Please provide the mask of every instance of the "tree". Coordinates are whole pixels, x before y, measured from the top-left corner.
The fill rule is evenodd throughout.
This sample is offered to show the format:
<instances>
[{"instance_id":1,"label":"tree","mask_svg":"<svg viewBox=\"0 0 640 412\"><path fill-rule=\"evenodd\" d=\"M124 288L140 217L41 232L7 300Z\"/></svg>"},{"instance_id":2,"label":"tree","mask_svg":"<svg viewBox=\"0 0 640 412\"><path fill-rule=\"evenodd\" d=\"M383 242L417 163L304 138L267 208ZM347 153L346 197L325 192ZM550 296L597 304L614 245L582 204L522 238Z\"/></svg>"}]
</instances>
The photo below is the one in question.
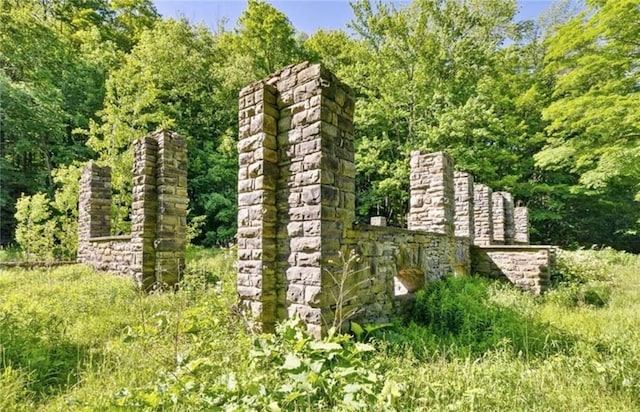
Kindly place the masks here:
<instances>
[{"instance_id":1,"label":"tree","mask_svg":"<svg viewBox=\"0 0 640 412\"><path fill-rule=\"evenodd\" d=\"M18 199L16 206L16 219L18 223L15 236L18 243L26 255L28 259L35 257L39 258L50 259L54 257L53 253L55 241L54 234L54 224L51 218L51 213L48 199L44 193L39 193L32 196L23 196Z\"/></svg>"},{"instance_id":2,"label":"tree","mask_svg":"<svg viewBox=\"0 0 640 412\"><path fill-rule=\"evenodd\" d=\"M22 193L30 195L42 190L52 196L55 184L53 177L57 168L89 158L92 152L85 146L86 136L84 132L103 104L105 79L110 66L117 66L124 50L132 46L140 33L158 17L151 2L147 0L123 0L117 1L95 0L0 0L0 245L10 241L15 223L13 218L15 201Z\"/></svg>"},{"instance_id":3,"label":"tree","mask_svg":"<svg viewBox=\"0 0 640 412\"><path fill-rule=\"evenodd\" d=\"M640 29L640 9L636 0L607 1L603 0L587 1L588 9L558 28L556 32L548 41L545 71L555 78L551 103L543 110L544 117L549 123L547 145L535 157L537 164L546 170L575 174L579 179L575 192L584 193L613 208L596 208L601 213L596 220L611 222L610 216L631 212L632 219L625 218L622 226L610 227L605 231L617 246L640 251L640 243L618 243L624 238L632 240L638 229L639 212L627 209L626 205L633 200L633 193L640 200L640 115L637 110L640 105L640 73L638 69ZM608 200L618 200L613 206Z\"/></svg>"},{"instance_id":4,"label":"tree","mask_svg":"<svg viewBox=\"0 0 640 412\"><path fill-rule=\"evenodd\" d=\"M636 23L640 17L640 10L635 0L618 1L590 1L590 9L561 27L556 35L550 39L547 60L547 70L556 76L553 102L544 110L544 115L551 123L548 129L551 138L547 147L537 156L538 164L547 167L566 167L581 175L581 183L588 187L604 187L610 180L628 178L640 184L640 170L637 165L640 154L640 116L637 110L640 104L640 72L638 68L640 29Z\"/></svg>"},{"instance_id":5,"label":"tree","mask_svg":"<svg viewBox=\"0 0 640 412\"><path fill-rule=\"evenodd\" d=\"M100 124L93 124L89 145L100 154L101 160L112 165L116 223L124 221L129 213L132 158L131 147L133 141L146 135L160 127L171 128L185 137L188 143L189 167L188 173L191 216L207 215L206 231L199 240L211 244L229 241L235 232L236 169L235 140L237 116L237 88L228 88L222 57L226 54L218 49L218 39L203 27L195 27L184 21L165 20L157 24L153 29L143 34L139 43L126 58L122 67L112 72L107 84L107 94ZM127 230L126 225L121 225L119 230Z\"/></svg>"},{"instance_id":6,"label":"tree","mask_svg":"<svg viewBox=\"0 0 640 412\"><path fill-rule=\"evenodd\" d=\"M238 52L250 59L250 68L255 79L260 79L289 64L295 63L302 56L295 38L295 30L285 15L266 2L258 0L248 0L247 7L237 22Z\"/></svg>"},{"instance_id":7,"label":"tree","mask_svg":"<svg viewBox=\"0 0 640 412\"><path fill-rule=\"evenodd\" d=\"M456 1L415 0L406 7L397 8L384 2L357 1L353 5L355 18L351 25L364 51L360 51L355 65L342 71L345 80L355 88L358 99L356 116L357 162L358 167L357 186L361 194L358 199L358 211L361 218L377 212L383 214L393 223L403 224L407 206L408 158L411 150L448 150L461 166L475 172L478 178L488 183L497 181L505 169L516 162L508 137L511 132L500 121L500 114L491 100L481 95L495 76L498 53L515 12L515 2L506 0ZM478 159L486 159L479 166ZM496 164L503 170L494 170ZM488 159L500 159L494 163Z\"/></svg>"}]
</instances>

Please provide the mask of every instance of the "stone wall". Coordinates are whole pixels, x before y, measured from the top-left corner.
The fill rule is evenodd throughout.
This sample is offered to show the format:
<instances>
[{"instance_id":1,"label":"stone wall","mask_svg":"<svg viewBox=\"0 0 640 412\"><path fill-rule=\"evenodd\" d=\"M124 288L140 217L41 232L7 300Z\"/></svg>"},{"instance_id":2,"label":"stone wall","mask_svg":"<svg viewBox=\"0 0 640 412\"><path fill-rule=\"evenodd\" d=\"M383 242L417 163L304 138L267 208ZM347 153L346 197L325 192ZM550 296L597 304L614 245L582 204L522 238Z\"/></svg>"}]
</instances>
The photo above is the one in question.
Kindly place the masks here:
<instances>
[{"instance_id":1,"label":"stone wall","mask_svg":"<svg viewBox=\"0 0 640 412\"><path fill-rule=\"evenodd\" d=\"M494 246L472 247L471 252L473 264L476 272L491 278L506 279L520 288L539 294L546 290L550 284L550 271L555 263L555 248L547 246L531 246L527 245L509 246Z\"/></svg>"},{"instance_id":2,"label":"stone wall","mask_svg":"<svg viewBox=\"0 0 640 412\"><path fill-rule=\"evenodd\" d=\"M438 279L451 272L451 253L448 235L396 228L361 225L355 225L353 229L348 231L340 243L344 254L354 253L360 258L350 267L345 289L353 291L346 295L343 313L353 312L360 319L366 322L389 321L392 316L401 314L399 310L402 306L399 298L412 293L424 286L426 281Z\"/></svg>"},{"instance_id":3,"label":"stone wall","mask_svg":"<svg viewBox=\"0 0 640 412\"><path fill-rule=\"evenodd\" d=\"M90 161L83 170L80 182L79 209L79 237L78 262L88 264L99 270L132 277L138 284L147 289L161 285L176 285L184 264L184 253L186 245L186 210L187 206L186 177L187 164L185 139L174 133L159 131L134 143L132 233L125 236L110 236L111 196L111 178L110 167L101 167Z\"/></svg>"},{"instance_id":4,"label":"stone wall","mask_svg":"<svg viewBox=\"0 0 640 412\"><path fill-rule=\"evenodd\" d=\"M255 329L271 332L278 321L297 314L304 320L309 331L318 336L329 327L352 317L368 322L385 321L402 310L408 298L426 283L452 273L467 274L483 270L492 275L499 269L519 286L529 285L517 276L528 279L535 276L529 266L541 268L539 256L523 248L511 251L513 260L479 252L472 254L472 244L490 247L497 242L512 243L523 223L516 225L511 194L496 191L497 215L493 214L492 189L474 182L471 175L463 173L454 174L453 160L443 153L411 152L409 229L385 227L383 219L371 219L375 226L355 224L355 173L353 127L354 99L351 90L319 65L304 63L285 68L266 79L245 87L240 93L239 113L238 236L238 291L241 308L251 316ZM522 259L527 263L521 273L513 263ZM490 256L493 266L482 263L485 255ZM499 227L499 241L494 237L493 226ZM540 269L539 278L546 276Z\"/></svg>"}]
</instances>

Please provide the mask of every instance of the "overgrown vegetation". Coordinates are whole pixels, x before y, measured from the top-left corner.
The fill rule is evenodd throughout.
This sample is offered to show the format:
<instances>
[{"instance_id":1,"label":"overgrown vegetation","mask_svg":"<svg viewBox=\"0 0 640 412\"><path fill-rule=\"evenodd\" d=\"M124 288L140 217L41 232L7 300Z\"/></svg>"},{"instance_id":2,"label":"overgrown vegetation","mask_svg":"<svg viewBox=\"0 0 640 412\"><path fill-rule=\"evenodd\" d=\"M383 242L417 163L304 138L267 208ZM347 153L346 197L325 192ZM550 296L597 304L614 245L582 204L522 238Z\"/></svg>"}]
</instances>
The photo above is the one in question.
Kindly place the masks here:
<instances>
[{"instance_id":1,"label":"overgrown vegetation","mask_svg":"<svg viewBox=\"0 0 640 412\"><path fill-rule=\"evenodd\" d=\"M190 222L202 223L202 231L194 234L193 242L208 246L227 245L236 232L237 144L237 98L240 88L286 65L306 60L321 62L353 88L356 101L355 119L357 215L364 222L372 215L384 215L392 225L402 225L408 208L408 157L412 150L448 151L459 169L473 173L478 181L509 192L531 209L532 240L569 247L604 245L639 253L640 210L634 200L639 191L640 122L638 116L640 72L637 68L640 11L635 0L587 0L582 10L569 0L560 0L538 21L517 21L517 0L418 0L398 2L360 0L352 2L353 15L349 30L298 34L287 17L266 1L251 0L232 30L219 23L217 30L159 16L151 0L0 0L0 246L17 241L27 250L32 240L15 234L39 229L56 250L33 248L31 254L73 255L75 248L72 238L78 181L70 178L75 163L93 159L113 167L113 232L128 232L133 140L162 127L171 128L188 139ZM49 208L49 216L35 226L24 211L27 202Z\"/></svg>"},{"instance_id":2,"label":"overgrown vegetation","mask_svg":"<svg viewBox=\"0 0 640 412\"><path fill-rule=\"evenodd\" d=\"M212 251L190 247L187 276L179 292L145 296L135 289L129 280L96 273L83 266L28 271L20 269L0 271L0 410L10 410L189 410L637 410L640 406L640 258L613 250L562 252L555 290L539 298L506 285L478 278L451 278L429 285L419 295L411 323L382 328L365 337L333 333L319 342L311 338L295 319L282 323L274 335L247 335L243 319L235 311L235 252L231 249ZM587 299L567 299L592 282L609 287L609 294L597 306Z\"/></svg>"}]
</instances>

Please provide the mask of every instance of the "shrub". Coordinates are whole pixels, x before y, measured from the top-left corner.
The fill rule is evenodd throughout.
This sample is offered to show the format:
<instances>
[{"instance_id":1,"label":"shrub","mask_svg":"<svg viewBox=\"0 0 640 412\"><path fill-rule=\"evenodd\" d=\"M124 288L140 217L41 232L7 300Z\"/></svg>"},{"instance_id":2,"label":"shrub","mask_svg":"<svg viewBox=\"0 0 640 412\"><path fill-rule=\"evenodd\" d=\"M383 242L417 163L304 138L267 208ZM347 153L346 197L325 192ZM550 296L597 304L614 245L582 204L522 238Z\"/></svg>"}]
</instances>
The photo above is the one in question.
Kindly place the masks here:
<instances>
[{"instance_id":1,"label":"shrub","mask_svg":"<svg viewBox=\"0 0 640 412\"><path fill-rule=\"evenodd\" d=\"M496 287L494 281L475 277L447 277L441 281L428 283L425 288L417 293L412 316L416 324L410 326L399 340L403 342L409 342L417 353L426 355L430 352L447 352L458 356L481 355L489 350L501 347L511 348L517 354L543 356L563 350L572 344L571 338L560 334L548 325L537 322L532 314L512 303L498 301L492 297L492 291ZM527 300L526 292L513 290L520 300ZM505 296L504 290L500 295Z\"/></svg>"},{"instance_id":2,"label":"shrub","mask_svg":"<svg viewBox=\"0 0 640 412\"><path fill-rule=\"evenodd\" d=\"M327 409L350 410L369 410L371 405L385 406L401 395L394 389L394 381L383 379L379 363L370 363L374 349L372 345L356 342L350 336L338 334L332 328L324 339L317 340L309 334L299 319L290 319L279 324L274 335L256 335L247 362L232 369L222 370L210 356L180 359L174 369L159 373L157 381L151 383L145 388L121 391L114 399L115 405L139 408L174 408L178 406L185 409L204 410L223 408L230 410L321 410Z\"/></svg>"},{"instance_id":3,"label":"shrub","mask_svg":"<svg viewBox=\"0 0 640 412\"><path fill-rule=\"evenodd\" d=\"M599 251L591 250L565 251L559 250L557 254L555 268L552 274L552 282L557 285L559 283L572 283L583 284L592 281L606 281L611 279L611 274L606 260Z\"/></svg>"},{"instance_id":4,"label":"shrub","mask_svg":"<svg viewBox=\"0 0 640 412\"><path fill-rule=\"evenodd\" d=\"M50 200L46 194L40 193L28 196L23 195L17 200L15 217L17 222L15 239L28 259L51 259L56 258L73 259L77 253L78 219L77 205L78 201L78 184L80 173L80 167L76 165L70 165L55 170L53 177L54 182L60 186L55 192L53 200Z\"/></svg>"},{"instance_id":5,"label":"shrub","mask_svg":"<svg viewBox=\"0 0 640 412\"><path fill-rule=\"evenodd\" d=\"M51 220L52 215L49 202L45 194L39 193L32 196L22 196L17 200L15 217L17 221L16 233L15 234L16 240L26 255L27 259L34 257L49 259L53 258L53 253L55 241L54 232L55 222Z\"/></svg>"},{"instance_id":6,"label":"shrub","mask_svg":"<svg viewBox=\"0 0 640 412\"><path fill-rule=\"evenodd\" d=\"M566 307L590 306L600 308L608 304L612 293L613 265L628 264L634 261L631 255L607 248L602 250L559 251L555 269L551 279L555 287L546 294L547 301Z\"/></svg>"}]
</instances>

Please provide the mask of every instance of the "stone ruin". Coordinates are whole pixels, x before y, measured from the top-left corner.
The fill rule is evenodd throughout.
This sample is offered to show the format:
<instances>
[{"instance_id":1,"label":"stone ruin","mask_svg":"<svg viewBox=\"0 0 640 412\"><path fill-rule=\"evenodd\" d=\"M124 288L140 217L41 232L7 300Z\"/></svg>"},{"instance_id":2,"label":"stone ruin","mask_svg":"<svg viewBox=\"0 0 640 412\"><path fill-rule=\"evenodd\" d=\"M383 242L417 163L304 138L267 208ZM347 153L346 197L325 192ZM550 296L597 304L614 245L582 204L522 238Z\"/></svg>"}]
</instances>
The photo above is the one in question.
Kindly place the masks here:
<instances>
[{"instance_id":1,"label":"stone ruin","mask_svg":"<svg viewBox=\"0 0 640 412\"><path fill-rule=\"evenodd\" d=\"M554 256L553 247L529 245L528 209L516 206L510 193L493 191L487 186L475 183L471 174L455 172L452 160L444 153L412 152L410 162L410 207L407 229L384 227L384 218L372 218L372 225L355 224L355 176L353 122L355 102L351 89L319 65L303 63L286 68L241 90L239 99L238 262L237 286L241 307L253 318L255 328L270 332L278 321L298 314L312 334L319 336L331 325L350 317L367 322L386 321L403 310L415 291L429 281L451 274L464 275L474 273L497 278L506 278L519 287L539 293L547 287ZM342 279L345 259L353 264ZM357 261L347 259L353 251L359 257Z\"/></svg>"},{"instance_id":2,"label":"stone ruin","mask_svg":"<svg viewBox=\"0 0 640 412\"><path fill-rule=\"evenodd\" d=\"M88 264L99 270L132 277L145 291L155 287L173 286L178 282L183 269L186 242L187 182L187 157L185 140L177 134L165 131L159 131L134 142L133 191L133 201L131 215L131 235L111 236L111 170L109 166L100 166L90 161L82 171L79 192L79 227L78 262Z\"/></svg>"},{"instance_id":3,"label":"stone ruin","mask_svg":"<svg viewBox=\"0 0 640 412\"><path fill-rule=\"evenodd\" d=\"M256 328L270 332L278 321L298 314L313 334L319 336L331 325L351 317L366 322L386 321L405 310L414 293L427 282L451 274L465 275L473 273L507 279L519 287L539 293L547 288L555 254L551 246L529 246L528 210L524 207L515 207L512 195L475 183L472 175L454 171L453 161L444 153L411 152L410 205L407 229L385 227L384 218L374 217L369 225L355 223L355 175L353 125L355 103L351 89L319 65L304 63L286 68L243 89L240 94L238 201L238 269L237 286L241 307L250 314ZM124 236L111 236L111 168L90 162L83 169L80 185L78 261L99 270L132 277L145 289L178 283L183 268L186 243L187 161L185 140L174 132L160 131L134 142L132 232Z\"/></svg>"}]
</instances>

